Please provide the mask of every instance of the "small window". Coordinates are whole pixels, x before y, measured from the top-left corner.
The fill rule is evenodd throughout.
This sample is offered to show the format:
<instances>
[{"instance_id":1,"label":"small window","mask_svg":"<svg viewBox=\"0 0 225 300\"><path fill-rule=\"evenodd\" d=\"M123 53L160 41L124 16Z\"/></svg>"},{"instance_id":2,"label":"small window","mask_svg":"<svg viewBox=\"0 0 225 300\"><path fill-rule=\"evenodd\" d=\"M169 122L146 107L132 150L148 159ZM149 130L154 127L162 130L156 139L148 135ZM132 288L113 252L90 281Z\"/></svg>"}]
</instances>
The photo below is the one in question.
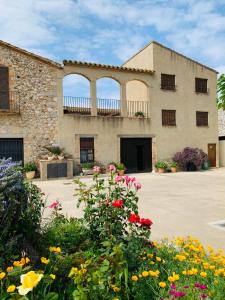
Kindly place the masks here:
<instances>
[{"instance_id":1,"label":"small window","mask_svg":"<svg viewBox=\"0 0 225 300\"><path fill-rule=\"evenodd\" d=\"M94 162L94 138L80 138L80 162L83 163L90 162Z\"/></svg>"},{"instance_id":2,"label":"small window","mask_svg":"<svg viewBox=\"0 0 225 300\"><path fill-rule=\"evenodd\" d=\"M196 126L208 126L208 112L201 112L197 111L196 114Z\"/></svg>"},{"instance_id":3,"label":"small window","mask_svg":"<svg viewBox=\"0 0 225 300\"><path fill-rule=\"evenodd\" d=\"M175 75L163 74L161 74L161 88L165 90L175 90Z\"/></svg>"},{"instance_id":4,"label":"small window","mask_svg":"<svg viewBox=\"0 0 225 300\"><path fill-rule=\"evenodd\" d=\"M8 67L0 66L0 109L9 109L9 72Z\"/></svg>"},{"instance_id":5,"label":"small window","mask_svg":"<svg viewBox=\"0 0 225 300\"><path fill-rule=\"evenodd\" d=\"M195 78L195 89L196 93L207 93L207 79L199 78Z\"/></svg>"},{"instance_id":6,"label":"small window","mask_svg":"<svg viewBox=\"0 0 225 300\"><path fill-rule=\"evenodd\" d=\"M162 125L165 126L176 126L176 110L162 110Z\"/></svg>"}]
</instances>

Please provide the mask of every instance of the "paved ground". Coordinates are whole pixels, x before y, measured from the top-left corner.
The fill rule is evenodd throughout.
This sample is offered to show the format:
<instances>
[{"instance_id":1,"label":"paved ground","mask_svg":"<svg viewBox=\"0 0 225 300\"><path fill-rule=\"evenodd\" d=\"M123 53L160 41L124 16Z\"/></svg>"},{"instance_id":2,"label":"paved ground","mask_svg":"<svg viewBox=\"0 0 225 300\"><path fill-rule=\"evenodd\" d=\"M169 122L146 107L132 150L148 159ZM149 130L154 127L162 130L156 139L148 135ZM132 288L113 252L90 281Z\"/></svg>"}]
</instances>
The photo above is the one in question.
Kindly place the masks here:
<instances>
[{"instance_id":1,"label":"paved ground","mask_svg":"<svg viewBox=\"0 0 225 300\"><path fill-rule=\"evenodd\" d=\"M141 216L151 218L154 223L152 230L152 239L159 239L166 236L170 237L180 235L184 236L190 234L198 238L205 244L209 244L225 249L225 230L214 227L209 223L224 220L225 220L225 168L221 168L203 172L182 172L174 174L134 174L143 185L143 189L139 192L140 198L139 206ZM47 203L51 203L54 200L59 200L62 204L64 212L69 216L82 216L82 211L76 208L76 200L73 195L75 187L71 180L51 180L49 181L36 181L36 183L45 193L47 197ZM90 179L85 178L84 181L89 182ZM47 209L46 213L51 209Z\"/></svg>"}]
</instances>

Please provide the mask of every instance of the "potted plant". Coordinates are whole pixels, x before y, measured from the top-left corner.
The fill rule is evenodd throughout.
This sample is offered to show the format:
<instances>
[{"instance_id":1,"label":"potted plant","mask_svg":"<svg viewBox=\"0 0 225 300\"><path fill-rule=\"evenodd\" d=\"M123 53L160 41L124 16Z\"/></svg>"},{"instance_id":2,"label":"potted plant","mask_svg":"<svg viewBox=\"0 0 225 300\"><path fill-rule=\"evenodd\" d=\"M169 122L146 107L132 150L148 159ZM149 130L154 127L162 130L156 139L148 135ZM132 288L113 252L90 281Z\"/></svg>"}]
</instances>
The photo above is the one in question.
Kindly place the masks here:
<instances>
[{"instance_id":1,"label":"potted plant","mask_svg":"<svg viewBox=\"0 0 225 300\"><path fill-rule=\"evenodd\" d=\"M27 179L30 180L34 178L35 177L35 173L37 169L36 164L33 162L29 162L25 164L23 169L25 173Z\"/></svg>"},{"instance_id":2,"label":"potted plant","mask_svg":"<svg viewBox=\"0 0 225 300\"><path fill-rule=\"evenodd\" d=\"M146 117L145 116L143 112L142 111L138 111L135 113L135 117L142 118Z\"/></svg>"},{"instance_id":3,"label":"potted plant","mask_svg":"<svg viewBox=\"0 0 225 300\"><path fill-rule=\"evenodd\" d=\"M173 161L172 162L170 165L170 168L172 173L176 173L177 171L177 164L178 166L177 162Z\"/></svg>"},{"instance_id":4,"label":"potted plant","mask_svg":"<svg viewBox=\"0 0 225 300\"><path fill-rule=\"evenodd\" d=\"M83 175L93 175L94 173L93 169L94 165L94 163L92 162L86 162L81 164L82 172Z\"/></svg>"},{"instance_id":5,"label":"potted plant","mask_svg":"<svg viewBox=\"0 0 225 300\"><path fill-rule=\"evenodd\" d=\"M63 153L61 148L57 145L52 145L50 146L45 146L45 149L47 149L49 153L48 160L59 159L57 158L61 159L64 159Z\"/></svg>"},{"instance_id":6,"label":"potted plant","mask_svg":"<svg viewBox=\"0 0 225 300\"><path fill-rule=\"evenodd\" d=\"M165 162L161 161L157 161L155 165L155 166L157 169L159 173L164 173L166 168L167 168L167 164Z\"/></svg>"},{"instance_id":7,"label":"potted plant","mask_svg":"<svg viewBox=\"0 0 225 300\"><path fill-rule=\"evenodd\" d=\"M121 176L123 176L125 172L125 167L123 163L117 163L116 167L118 175Z\"/></svg>"}]
</instances>

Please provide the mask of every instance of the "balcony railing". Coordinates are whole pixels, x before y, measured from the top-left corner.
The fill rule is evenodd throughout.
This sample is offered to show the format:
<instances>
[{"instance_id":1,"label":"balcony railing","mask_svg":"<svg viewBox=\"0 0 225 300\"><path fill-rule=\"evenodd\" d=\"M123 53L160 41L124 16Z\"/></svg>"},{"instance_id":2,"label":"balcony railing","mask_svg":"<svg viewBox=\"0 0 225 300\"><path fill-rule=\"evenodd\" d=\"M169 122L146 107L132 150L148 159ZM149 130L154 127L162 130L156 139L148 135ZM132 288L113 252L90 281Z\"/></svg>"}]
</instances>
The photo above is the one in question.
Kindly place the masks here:
<instances>
[{"instance_id":1,"label":"balcony railing","mask_svg":"<svg viewBox=\"0 0 225 300\"><path fill-rule=\"evenodd\" d=\"M142 116L146 118L149 117L149 102L147 101L127 101L127 108L128 116L130 117L134 117L142 114Z\"/></svg>"},{"instance_id":2,"label":"balcony railing","mask_svg":"<svg viewBox=\"0 0 225 300\"><path fill-rule=\"evenodd\" d=\"M0 112L18 113L20 112L20 105L19 96L18 92L12 91L0 91Z\"/></svg>"},{"instance_id":3,"label":"balcony railing","mask_svg":"<svg viewBox=\"0 0 225 300\"><path fill-rule=\"evenodd\" d=\"M64 96L64 113L69 114L74 113L72 114L87 115L91 115L91 98L80 97ZM108 116L121 116L121 101L117 99L104 99L96 98L97 111L97 115ZM127 113L128 117L133 117L141 115L146 118L149 117L149 101L127 101Z\"/></svg>"}]
</instances>

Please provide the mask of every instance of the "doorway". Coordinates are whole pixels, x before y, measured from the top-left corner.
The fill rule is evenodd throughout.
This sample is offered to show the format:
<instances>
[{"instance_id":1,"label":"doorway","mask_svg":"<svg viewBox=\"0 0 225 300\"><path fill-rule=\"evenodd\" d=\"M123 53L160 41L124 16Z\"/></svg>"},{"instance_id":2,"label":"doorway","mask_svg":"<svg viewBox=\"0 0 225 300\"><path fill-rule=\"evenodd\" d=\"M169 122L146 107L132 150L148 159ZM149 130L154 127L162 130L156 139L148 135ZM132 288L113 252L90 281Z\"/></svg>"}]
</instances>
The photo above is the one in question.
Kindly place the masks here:
<instances>
[{"instance_id":1,"label":"doorway","mask_svg":"<svg viewBox=\"0 0 225 300\"><path fill-rule=\"evenodd\" d=\"M152 139L150 138L121 138L120 145L120 152L121 162L125 165L127 174L128 173L139 172L151 172L152 170Z\"/></svg>"},{"instance_id":2,"label":"doorway","mask_svg":"<svg viewBox=\"0 0 225 300\"><path fill-rule=\"evenodd\" d=\"M211 166L212 167L216 167L216 144L208 144L208 158L210 162Z\"/></svg>"}]
</instances>

